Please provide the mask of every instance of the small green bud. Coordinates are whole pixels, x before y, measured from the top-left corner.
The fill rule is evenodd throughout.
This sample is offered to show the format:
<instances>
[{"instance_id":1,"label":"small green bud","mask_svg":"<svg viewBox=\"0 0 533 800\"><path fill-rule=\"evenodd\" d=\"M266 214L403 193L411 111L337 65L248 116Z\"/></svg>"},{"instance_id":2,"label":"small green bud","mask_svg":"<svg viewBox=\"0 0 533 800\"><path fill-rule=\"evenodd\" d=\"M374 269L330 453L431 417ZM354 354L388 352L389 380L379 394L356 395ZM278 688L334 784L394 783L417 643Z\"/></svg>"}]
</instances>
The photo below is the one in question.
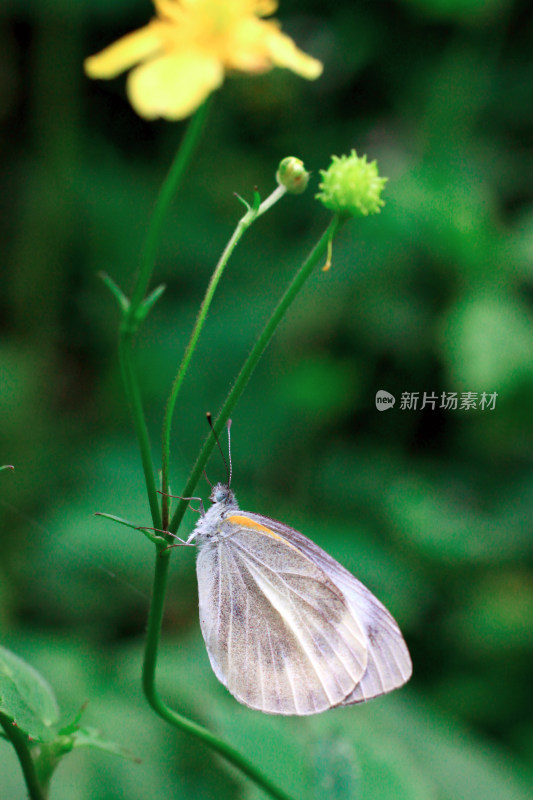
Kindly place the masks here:
<instances>
[{"instance_id":1,"label":"small green bud","mask_svg":"<svg viewBox=\"0 0 533 800\"><path fill-rule=\"evenodd\" d=\"M366 155L359 159L354 149L350 155L332 156L332 162L328 169L320 171L323 180L319 185L320 192L316 196L328 209L340 215L347 216L365 216L378 213L385 202L380 197L387 179L379 177L377 164L375 160L367 164Z\"/></svg>"},{"instance_id":2,"label":"small green bud","mask_svg":"<svg viewBox=\"0 0 533 800\"><path fill-rule=\"evenodd\" d=\"M308 184L310 173L306 171L303 162L299 159L293 156L284 158L280 163L276 175L276 179L279 185L283 186L291 194L299 194L304 192Z\"/></svg>"}]
</instances>

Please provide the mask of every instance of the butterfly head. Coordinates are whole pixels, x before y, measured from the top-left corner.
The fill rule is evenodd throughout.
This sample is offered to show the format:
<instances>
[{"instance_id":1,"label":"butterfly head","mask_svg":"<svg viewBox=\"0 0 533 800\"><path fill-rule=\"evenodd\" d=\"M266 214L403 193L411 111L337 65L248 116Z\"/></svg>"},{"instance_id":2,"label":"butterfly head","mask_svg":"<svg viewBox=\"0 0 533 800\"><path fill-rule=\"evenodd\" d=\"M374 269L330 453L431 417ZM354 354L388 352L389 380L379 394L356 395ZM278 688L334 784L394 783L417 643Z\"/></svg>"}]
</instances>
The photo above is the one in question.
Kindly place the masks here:
<instances>
[{"instance_id":1,"label":"butterfly head","mask_svg":"<svg viewBox=\"0 0 533 800\"><path fill-rule=\"evenodd\" d=\"M217 483L213 488L209 498L212 503L219 503L228 506L236 505L235 495L228 485L223 483Z\"/></svg>"}]
</instances>

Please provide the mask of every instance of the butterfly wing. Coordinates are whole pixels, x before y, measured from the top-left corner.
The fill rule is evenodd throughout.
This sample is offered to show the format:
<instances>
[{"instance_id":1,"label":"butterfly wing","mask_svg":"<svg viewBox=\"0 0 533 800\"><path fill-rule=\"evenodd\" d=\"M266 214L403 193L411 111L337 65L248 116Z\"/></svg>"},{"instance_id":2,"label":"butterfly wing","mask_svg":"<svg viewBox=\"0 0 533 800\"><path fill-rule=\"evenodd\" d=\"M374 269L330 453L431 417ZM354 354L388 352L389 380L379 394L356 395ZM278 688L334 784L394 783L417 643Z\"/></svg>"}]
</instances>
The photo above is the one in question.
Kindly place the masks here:
<instances>
[{"instance_id":1,"label":"butterfly wing","mask_svg":"<svg viewBox=\"0 0 533 800\"><path fill-rule=\"evenodd\" d=\"M240 512L222 523L223 536L216 536L201 545L197 563L201 627L212 667L218 678L241 703L268 713L305 715L319 712L339 704L356 689L367 668L366 636L343 595L320 566L303 551L266 525L255 522L247 515Z\"/></svg>"},{"instance_id":2,"label":"butterfly wing","mask_svg":"<svg viewBox=\"0 0 533 800\"><path fill-rule=\"evenodd\" d=\"M412 674L412 665L409 653L397 623L389 612L371 592L347 570L317 545L299 532L280 522L252 513L246 513L248 517L257 523L270 527L274 533L282 536L324 571L330 580L343 594L352 615L364 632L367 651L367 664L365 672L351 693L341 701L339 705L346 705L365 701L389 692L407 682Z\"/></svg>"}]
</instances>

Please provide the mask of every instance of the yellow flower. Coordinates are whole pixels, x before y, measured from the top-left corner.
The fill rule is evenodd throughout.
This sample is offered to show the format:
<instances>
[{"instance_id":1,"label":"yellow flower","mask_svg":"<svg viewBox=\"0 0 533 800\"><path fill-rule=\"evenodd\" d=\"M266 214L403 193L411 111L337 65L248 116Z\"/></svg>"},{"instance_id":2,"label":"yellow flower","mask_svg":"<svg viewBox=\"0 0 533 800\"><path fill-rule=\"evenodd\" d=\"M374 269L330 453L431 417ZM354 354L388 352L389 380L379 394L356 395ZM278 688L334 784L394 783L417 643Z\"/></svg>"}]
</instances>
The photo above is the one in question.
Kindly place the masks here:
<instances>
[{"instance_id":1,"label":"yellow flower","mask_svg":"<svg viewBox=\"0 0 533 800\"><path fill-rule=\"evenodd\" d=\"M84 66L88 77L110 79L133 67L126 82L129 99L136 112L148 119L163 117L174 120L188 116L215 90L223 83L225 71L263 73L276 66L285 67L308 79L318 78L322 71L321 63L298 49L290 37L282 34L276 21L259 18L272 14L277 7L275 0L153 0L157 16L144 27L127 35L97 54L86 59Z\"/></svg>"}]
</instances>

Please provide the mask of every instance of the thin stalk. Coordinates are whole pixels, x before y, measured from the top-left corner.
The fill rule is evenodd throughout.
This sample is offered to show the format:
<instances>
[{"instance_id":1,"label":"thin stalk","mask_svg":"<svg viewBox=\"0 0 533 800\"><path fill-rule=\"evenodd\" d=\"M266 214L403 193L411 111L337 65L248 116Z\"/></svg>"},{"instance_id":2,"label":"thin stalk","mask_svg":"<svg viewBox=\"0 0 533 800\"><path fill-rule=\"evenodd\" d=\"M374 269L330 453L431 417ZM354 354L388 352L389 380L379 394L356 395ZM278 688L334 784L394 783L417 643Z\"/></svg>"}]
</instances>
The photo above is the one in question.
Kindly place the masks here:
<instances>
[{"instance_id":1,"label":"thin stalk","mask_svg":"<svg viewBox=\"0 0 533 800\"><path fill-rule=\"evenodd\" d=\"M170 440L172 419L178 395L200 335L206 320L214 294L230 257L241 238L255 220L273 206L287 191L284 187L278 186L264 202L257 206L251 207L238 223L215 268L210 280L179 368L173 383L167 404L163 424L162 447L162 526L166 531L169 519L169 500L168 496L170 453Z\"/></svg>"},{"instance_id":2,"label":"thin stalk","mask_svg":"<svg viewBox=\"0 0 533 800\"><path fill-rule=\"evenodd\" d=\"M15 725L0 714L0 724L4 730L7 738L13 745L21 766L30 800L46 800L48 793L47 789L40 784L37 775L36 766L29 747L27 738Z\"/></svg>"},{"instance_id":3,"label":"thin stalk","mask_svg":"<svg viewBox=\"0 0 533 800\"><path fill-rule=\"evenodd\" d=\"M174 726L196 737L236 767L277 800L290 800L289 796L272 783L269 778L261 773L236 750L208 730L167 707L157 691L155 681L158 652L168 577L170 551L161 543L156 548L156 561L143 667L143 689L149 704L161 717ZM289 286L265 327L237 378L217 419L216 428L220 431L237 403L254 369L283 317L315 266L324 255L330 241L341 226L342 220L335 216L328 228ZM195 487L214 445L213 437L209 436L192 471L184 495ZM168 529L174 532L178 527L188 504L185 500L181 502ZM206 317L200 313L187 350L193 350ZM243 231L238 227L220 261L225 263ZM186 352L175 382L177 394L190 359ZM214 277L219 278L218 265L206 294L207 309L216 285L212 286ZM172 407L167 406L167 419L170 426Z\"/></svg>"},{"instance_id":4,"label":"thin stalk","mask_svg":"<svg viewBox=\"0 0 533 800\"><path fill-rule=\"evenodd\" d=\"M139 445L147 492L154 528L161 528L161 517L159 503L159 497L156 486L149 436L143 409L141 394L133 361L132 342L133 334L122 324L119 339L119 360L125 389L131 412L134 427Z\"/></svg>"},{"instance_id":5,"label":"thin stalk","mask_svg":"<svg viewBox=\"0 0 533 800\"><path fill-rule=\"evenodd\" d=\"M198 109L188 126L186 132L167 175L161 187L151 219L142 250L139 268L131 297L131 314L135 314L148 289L154 267L163 225L169 207L198 142L206 120L211 103L211 97Z\"/></svg>"},{"instance_id":6,"label":"thin stalk","mask_svg":"<svg viewBox=\"0 0 533 800\"><path fill-rule=\"evenodd\" d=\"M328 247L329 242L333 239L345 220L339 216L335 216L317 244L292 281L264 328L242 368L234 384L227 397L214 425L216 432L220 434L242 394L247 383L260 358L268 345L276 329L290 306L317 264L323 257ZM204 444L182 493L183 497L190 497L193 493L215 444L214 436L209 435ZM178 505L167 530L176 533L188 507L188 501L182 499Z\"/></svg>"},{"instance_id":7,"label":"thin stalk","mask_svg":"<svg viewBox=\"0 0 533 800\"><path fill-rule=\"evenodd\" d=\"M146 236L141 256L140 264L129 305L123 316L119 336L119 357L124 384L132 415L133 422L139 444L146 486L154 528L161 528L162 522L150 444L139 385L133 359L133 336L137 329L139 321L136 315L148 289L154 267L163 224L171 202L201 134L208 112L210 101L206 101L198 110L189 125L165 180L160 190Z\"/></svg>"},{"instance_id":8,"label":"thin stalk","mask_svg":"<svg viewBox=\"0 0 533 800\"><path fill-rule=\"evenodd\" d=\"M153 589L149 616L143 667L143 689L148 702L157 714L170 724L186 733L195 737L236 767L266 791L269 795L277 800L291 800L290 796L280 789L234 748L204 727L168 708L162 700L155 686L155 674L168 577L168 571L170 560L170 551L163 545L158 545L156 550Z\"/></svg>"}]
</instances>

